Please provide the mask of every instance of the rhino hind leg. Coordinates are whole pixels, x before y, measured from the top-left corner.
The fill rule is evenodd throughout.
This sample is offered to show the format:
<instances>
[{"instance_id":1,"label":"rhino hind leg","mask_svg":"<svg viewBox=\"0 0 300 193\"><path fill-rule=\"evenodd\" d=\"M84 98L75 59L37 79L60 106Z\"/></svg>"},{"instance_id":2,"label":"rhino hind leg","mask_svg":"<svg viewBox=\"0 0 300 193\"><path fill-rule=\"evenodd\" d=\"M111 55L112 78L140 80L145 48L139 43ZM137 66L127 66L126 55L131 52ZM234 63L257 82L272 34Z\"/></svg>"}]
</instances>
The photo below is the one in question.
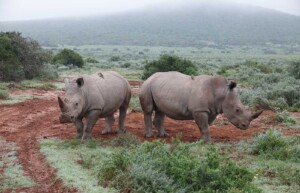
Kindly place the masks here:
<instances>
[{"instance_id":1,"label":"rhino hind leg","mask_svg":"<svg viewBox=\"0 0 300 193\"><path fill-rule=\"evenodd\" d=\"M152 126L152 112L150 113L145 113L144 111L144 119L146 130L145 137L148 138L153 137Z\"/></svg>"},{"instance_id":2,"label":"rhino hind leg","mask_svg":"<svg viewBox=\"0 0 300 193\"><path fill-rule=\"evenodd\" d=\"M115 120L113 115L111 115L105 118L106 124L105 128L102 132L103 135L108 134L112 132L112 127Z\"/></svg>"},{"instance_id":3,"label":"rhino hind leg","mask_svg":"<svg viewBox=\"0 0 300 193\"><path fill-rule=\"evenodd\" d=\"M156 128L158 131L158 137L165 137L169 136L166 132L163 126L165 115L165 114L158 110L156 110L155 113L154 119L153 123Z\"/></svg>"},{"instance_id":4,"label":"rhino hind leg","mask_svg":"<svg viewBox=\"0 0 300 193\"><path fill-rule=\"evenodd\" d=\"M117 133L120 134L120 133L124 133L126 132L125 127L125 121L127 110L127 108L121 107L119 110L119 123L118 121L119 128L117 129Z\"/></svg>"}]
</instances>

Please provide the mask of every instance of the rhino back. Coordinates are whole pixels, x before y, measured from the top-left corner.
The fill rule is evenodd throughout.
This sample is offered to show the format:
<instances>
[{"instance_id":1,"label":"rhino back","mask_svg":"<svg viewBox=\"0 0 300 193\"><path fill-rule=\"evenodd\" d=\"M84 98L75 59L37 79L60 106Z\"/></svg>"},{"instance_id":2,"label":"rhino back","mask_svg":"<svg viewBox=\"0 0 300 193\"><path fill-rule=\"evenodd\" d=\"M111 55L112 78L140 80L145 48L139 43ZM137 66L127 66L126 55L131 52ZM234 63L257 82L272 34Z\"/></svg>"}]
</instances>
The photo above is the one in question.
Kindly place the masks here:
<instances>
[{"instance_id":1,"label":"rhino back","mask_svg":"<svg viewBox=\"0 0 300 193\"><path fill-rule=\"evenodd\" d=\"M165 113L168 116L175 119L192 119L192 112L197 111L211 111L212 108L215 108L214 99L215 101L216 88L220 86L218 82L224 82L225 79L223 80L218 77L207 76L205 75L193 77L176 72L165 72L163 73L157 73L151 81L151 87L150 87L152 96L158 109Z\"/></svg>"},{"instance_id":2,"label":"rhino back","mask_svg":"<svg viewBox=\"0 0 300 193\"><path fill-rule=\"evenodd\" d=\"M122 76L115 72L108 71L106 72L102 72L103 77L99 76L98 74L88 75L83 76L85 83L82 89L84 90L85 96L86 106L86 110L96 109L100 109L103 111L103 115L105 116L114 112L121 106L126 98L130 92L130 86L127 80L125 80Z\"/></svg>"},{"instance_id":3,"label":"rhino back","mask_svg":"<svg viewBox=\"0 0 300 193\"><path fill-rule=\"evenodd\" d=\"M192 89L192 85L193 81L192 77L176 72L167 72L163 73L157 73L151 83L151 87L150 88L153 99L157 108L168 116L175 119L183 119L192 118L188 108L188 103Z\"/></svg>"}]
</instances>

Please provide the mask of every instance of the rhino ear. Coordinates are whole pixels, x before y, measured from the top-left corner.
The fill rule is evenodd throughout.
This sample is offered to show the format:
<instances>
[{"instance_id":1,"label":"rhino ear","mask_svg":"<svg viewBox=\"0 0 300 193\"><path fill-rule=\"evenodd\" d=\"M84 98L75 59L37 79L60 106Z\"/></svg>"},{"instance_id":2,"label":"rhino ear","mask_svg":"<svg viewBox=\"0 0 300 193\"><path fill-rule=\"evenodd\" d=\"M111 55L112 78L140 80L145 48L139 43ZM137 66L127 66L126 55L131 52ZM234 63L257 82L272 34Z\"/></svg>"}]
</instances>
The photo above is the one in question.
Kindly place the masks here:
<instances>
[{"instance_id":1,"label":"rhino ear","mask_svg":"<svg viewBox=\"0 0 300 193\"><path fill-rule=\"evenodd\" d=\"M234 89L237 85L235 81L231 80L229 80L229 84L228 85L230 90Z\"/></svg>"},{"instance_id":2,"label":"rhino ear","mask_svg":"<svg viewBox=\"0 0 300 193\"><path fill-rule=\"evenodd\" d=\"M82 77L81 77L77 79L76 82L78 86L78 87L82 87L84 83L84 81Z\"/></svg>"},{"instance_id":3,"label":"rhino ear","mask_svg":"<svg viewBox=\"0 0 300 193\"><path fill-rule=\"evenodd\" d=\"M64 107L64 103L60 97L58 95L58 102L61 109L65 108Z\"/></svg>"}]
</instances>

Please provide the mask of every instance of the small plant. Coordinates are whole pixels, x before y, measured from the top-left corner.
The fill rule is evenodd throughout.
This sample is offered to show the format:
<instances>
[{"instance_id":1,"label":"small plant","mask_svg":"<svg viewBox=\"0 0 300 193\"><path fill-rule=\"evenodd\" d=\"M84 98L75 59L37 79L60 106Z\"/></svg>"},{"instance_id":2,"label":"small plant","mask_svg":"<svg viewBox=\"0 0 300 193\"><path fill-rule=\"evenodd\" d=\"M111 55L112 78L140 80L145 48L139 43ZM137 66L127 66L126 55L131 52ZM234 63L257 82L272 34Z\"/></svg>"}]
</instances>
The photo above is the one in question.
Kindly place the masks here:
<instances>
[{"instance_id":1,"label":"small plant","mask_svg":"<svg viewBox=\"0 0 300 193\"><path fill-rule=\"evenodd\" d=\"M284 112L277 113L276 118L276 119L279 123L283 123L284 125L291 126L296 124L297 123L296 119L291 116L290 115L287 111L282 111Z\"/></svg>"},{"instance_id":2,"label":"small plant","mask_svg":"<svg viewBox=\"0 0 300 193\"><path fill-rule=\"evenodd\" d=\"M139 97L133 96L130 101L129 105L129 109L130 108L135 112L142 112L141 106L138 98Z\"/></svg>"},{"instance_id":3,"label":"small plant","mask_svg":"<svg viewBox=\"0 0 300 193\"><path fill-rule=\"evenodd\" d=\"M140 144L141 144L140 138L139 140L135 135L129 133L125 133L125 134L118 135L117 137L111 140L111 142L110 142L113 147L122 147L126 148L135 147Z\"/></svg>"},{"instance_id":4,"label":"small plant","mask_svg":"<svg viewBox=\"0 0 300 193\"><path fill-rule=\"evenodd\" d=\"M268 157L280 158L285 155L280 155L280 149L286 147L287 144L286 143L280 132L270 129L263 134L259 134L255 139L255 143L256 145L253 150L253 153L259 155L265 155Z\"/></svg>"},{"instance_id":5,"label":"small plant","mask_svg":"<svg viewBox=\"0 0 300 193\"><path fill-rule=\"evenodd\" d=\"M7 91L1 90L0 91L0 100L8 100L10 97L9 93L5 92Z\"/></svg>"},{"instance_id":6,"label":"small plant","mask_svg":"<svg viewBox=\"0 0 300 193\"><path fill-rule=\"evenodd\" d=\"M99 63L99 61L94 58L89 57L85 59L85 62L88 63Z\"/></svg>"}]
</instances>

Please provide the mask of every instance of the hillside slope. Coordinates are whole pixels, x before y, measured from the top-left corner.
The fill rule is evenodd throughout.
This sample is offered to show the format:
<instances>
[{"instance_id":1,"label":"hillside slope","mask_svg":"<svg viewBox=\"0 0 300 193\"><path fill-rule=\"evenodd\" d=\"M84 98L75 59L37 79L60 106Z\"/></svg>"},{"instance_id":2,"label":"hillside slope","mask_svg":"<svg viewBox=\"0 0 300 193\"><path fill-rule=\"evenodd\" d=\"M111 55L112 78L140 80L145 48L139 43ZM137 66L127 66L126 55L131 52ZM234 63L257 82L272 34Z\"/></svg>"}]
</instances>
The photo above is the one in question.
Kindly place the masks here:
<instances>
[{"instance_id":1,"label":"hillside slope","mask_svg":"<svg viewBox=\"0 0 300 193\"><path fill-rule=\"evenodd\" d=\"M4 22L0 23L0 31L16 30L39 41L44 45L66 44L73 45L96 44L125 45L175 46L199 46L208 42L212 43L231 45L260 44L268 42L285 44L296 43L300 43L300 17L295 16L271 10L261 8L235 4L226 4L217 6L212 4L199 4L195 5L189 5L174 9L149 9L137 12L128 13L104 17L98 17L43 20L35 21L11 22Z\"/></svg>"}]
</instances>

